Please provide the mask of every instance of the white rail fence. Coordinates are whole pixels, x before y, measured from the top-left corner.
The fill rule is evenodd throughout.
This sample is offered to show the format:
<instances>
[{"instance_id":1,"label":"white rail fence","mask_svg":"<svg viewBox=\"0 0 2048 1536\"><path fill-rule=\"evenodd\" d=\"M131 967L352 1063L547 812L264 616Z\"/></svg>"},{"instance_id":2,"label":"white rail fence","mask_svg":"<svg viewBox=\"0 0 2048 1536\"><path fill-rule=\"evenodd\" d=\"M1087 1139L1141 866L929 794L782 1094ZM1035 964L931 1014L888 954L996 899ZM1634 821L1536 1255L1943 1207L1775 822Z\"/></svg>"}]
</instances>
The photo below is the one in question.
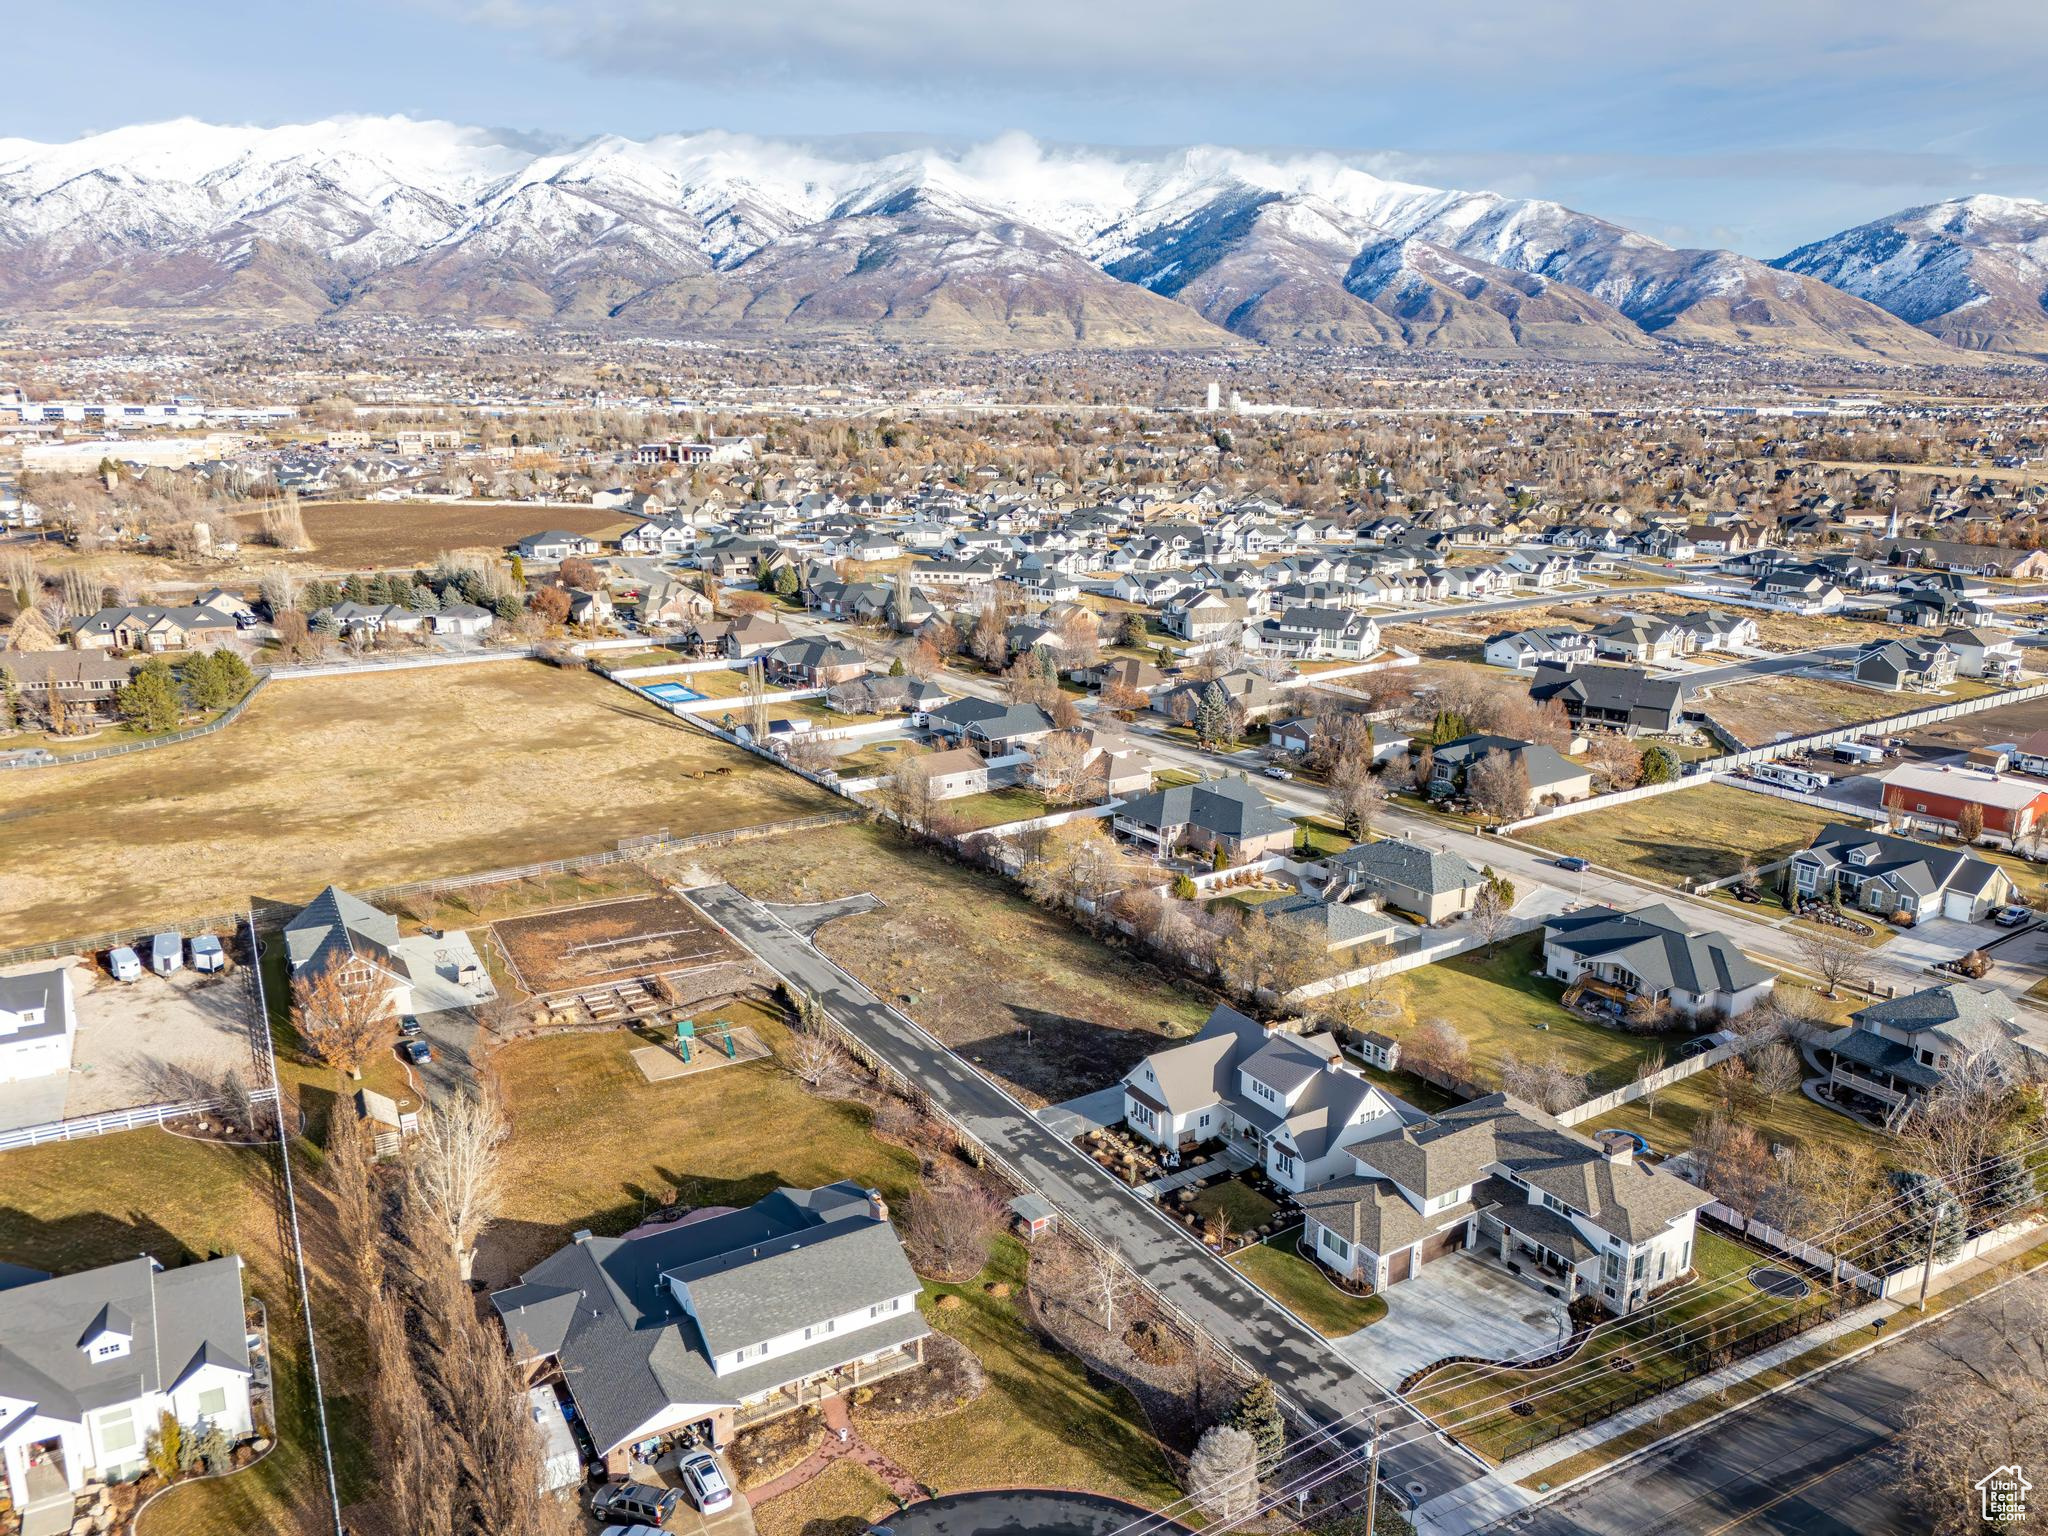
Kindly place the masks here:
<instances>
[{"instance_id":1,"label":"white rail fence","mask_svg":"<svg viewBox=\"0 0 2048 1536\"><path fill-rule=\"evenodd\" d=\"M226 1113L230 1107L223 1099L210 1098L159 1103L0 1131L0 1151L29 1147L51 1142L80 1139L163 1124L168 1121ZM249 1093L251 1104L270 1103L277 1097L275 1088L263 1088Z\"/></svg>"}]
</instances>

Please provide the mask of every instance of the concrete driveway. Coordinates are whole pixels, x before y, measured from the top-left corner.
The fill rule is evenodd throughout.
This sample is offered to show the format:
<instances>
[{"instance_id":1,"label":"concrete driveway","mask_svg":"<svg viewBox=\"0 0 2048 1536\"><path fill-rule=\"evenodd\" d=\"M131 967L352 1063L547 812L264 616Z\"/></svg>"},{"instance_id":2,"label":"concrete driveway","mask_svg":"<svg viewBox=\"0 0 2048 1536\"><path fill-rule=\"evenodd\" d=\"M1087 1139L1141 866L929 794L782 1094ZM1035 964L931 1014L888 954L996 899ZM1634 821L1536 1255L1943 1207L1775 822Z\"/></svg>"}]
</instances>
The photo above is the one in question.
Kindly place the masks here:
<instances>
[{"instance_id":1,"label":"concrete driveway","mask_svg":"<svg viewBox=\"0 0 2048 1536\"><path fill-rule=\"evenodd\" d=\"M1122 1084L1116 1084L1065 1102L1034 1111L1038 1120L1056 1136L1069 1140L1091 1129L1101 1129L1120 1122L1124 1115Z\"/></svg>"},{"instance_id":2,"label":"concrete driveway","mask_svg":"<svg viewBox=\"0 0 2048 1536\"><path fill-rule=\"evenodd\" d=\"M1410 1372L1449 1355L1468 1355L1490 1359L1508 1359L1540 1354L1564 1342L1571 1330L1565 1305L1494 1265L1467 1254L1453 1254L1424 1266L1413 1278L1381 1292L1389 1308L1385 1319L1334 1343L1347 1359L1391 1390Z\"/></svg>"}]
</instances>

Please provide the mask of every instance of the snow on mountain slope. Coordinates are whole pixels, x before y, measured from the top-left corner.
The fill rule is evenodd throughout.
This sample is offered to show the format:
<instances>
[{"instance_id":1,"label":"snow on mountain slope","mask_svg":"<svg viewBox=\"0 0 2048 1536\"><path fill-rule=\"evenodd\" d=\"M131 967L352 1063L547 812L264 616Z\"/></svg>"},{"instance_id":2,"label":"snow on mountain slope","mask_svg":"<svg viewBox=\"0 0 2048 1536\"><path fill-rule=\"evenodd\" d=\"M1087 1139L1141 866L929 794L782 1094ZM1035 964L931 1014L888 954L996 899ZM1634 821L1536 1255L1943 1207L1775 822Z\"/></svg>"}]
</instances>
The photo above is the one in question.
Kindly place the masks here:
<instances>
[{"instance_id":1,"label":"snow on mountain slope","mask_svg":"<svg viewBox=\"0 0 2048 1536\"><path fill-rule=\"evenodd\" d=\"M1810 276L1867 300L1956 346L2048 356L2048 202L1980 195L1913 208L1801 247L1781 258L1773 265Z\"/></svg>"},{"instance_id":2,"label":"snow on mountain slope","mask_svg":"<svg viewBox=\"0 0 2048 1536\"><path fill-rule=\"evenodd\" d=\"M537 149L471 127L396 118L352 118L270 129L178 122L120 129L55 146L0 139L0 297L17 308L70 314L160 311L312 318L349 307L530 321L609 318L703 328L812 327L1003 341L1115 337L1139 344L1220 344L1219 328L1256 339L1640 351L1646 335L1909 356L1941 350L1909 326L1807 279L1719 252L1674 252L1648 237L1544 201L1434 189L1381 178L1334 155L1275 156L1207 146L1147 156L1050 147L1015 134L963 149L926 148L861 159L844 149L713 132Z\"/></svg>"}]
</instances>

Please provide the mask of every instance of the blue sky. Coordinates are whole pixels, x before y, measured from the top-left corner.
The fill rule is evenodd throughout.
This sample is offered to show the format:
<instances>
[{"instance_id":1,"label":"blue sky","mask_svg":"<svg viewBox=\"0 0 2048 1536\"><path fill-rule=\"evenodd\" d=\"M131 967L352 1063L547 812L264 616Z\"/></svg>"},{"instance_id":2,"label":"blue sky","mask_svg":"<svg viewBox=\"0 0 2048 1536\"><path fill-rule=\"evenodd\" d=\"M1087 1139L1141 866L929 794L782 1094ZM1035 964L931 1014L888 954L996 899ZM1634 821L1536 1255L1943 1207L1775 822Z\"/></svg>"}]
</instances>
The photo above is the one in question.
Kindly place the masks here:
<instances>
[{"instance_id":1,"label":"blue sky","mask_svg":"<svg viewBox=\"0 0 2048 1536\"><path fill-rule=\"evenodd\" d=\"M1195 142L1337 149L1388 176L1553 198L1680 244L1726 245L1764 256L1910 204L1978 191L2048 198L2048 4L2035 0L1475 0L1443 7L1367 0L1002 0L354 0L347 6L238 0L96 0L16 9L8 19L9 86L0 96L0 134L45 140L178 116L267 124L349 113L405 112L562 139L721 127L767 135L883 134L983 138L1014 128L1051 141L1147 147Z\"/></svg>"}]
</instances>

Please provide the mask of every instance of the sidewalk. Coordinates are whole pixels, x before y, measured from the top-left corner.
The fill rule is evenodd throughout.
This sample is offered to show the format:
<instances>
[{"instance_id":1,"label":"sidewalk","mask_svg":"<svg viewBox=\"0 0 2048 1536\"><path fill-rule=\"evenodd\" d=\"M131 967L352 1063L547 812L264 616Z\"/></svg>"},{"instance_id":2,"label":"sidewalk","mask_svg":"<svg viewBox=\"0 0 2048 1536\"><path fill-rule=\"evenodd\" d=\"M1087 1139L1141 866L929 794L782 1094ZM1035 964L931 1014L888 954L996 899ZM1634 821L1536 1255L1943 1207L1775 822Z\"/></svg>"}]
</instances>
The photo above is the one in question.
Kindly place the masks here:
<instances>
[{"instance_id":1,"label":"sidewalk","mask_svg":"<svg viewBox=\"0 0 2048 1536\"><path fill-rule=\"evenodd\" d=\"M1410 1518L1419 1536L1461 1536L1487 1528L1582 1482L1604 1475L1631 1457L1622 1457L1559 1488L1539 1491L1520 1483L1563 1461L1701 1401L1823 1345L1860 1330L1870 1335L1865 1345L1827 1364L1832 1368L1910 1332L1920 1317L1913 1300L1873 1301L1771 1348L1609 1417L1504 1464L1485 1477L1421 1505ZM2031 1228L1998 1250L1957 1264L1932 1277L1930 1295L1938 1295L2012 1259L2040 1240L2040 1228ZM1713 1422L1721 1415L1711 1415L1672 1434L1686 1434ZM1869 1331L1879 1317L1893 1319L1881 1336ZM1785 1384L1788 1390L1811 1378L1810 1374Z\"/></svg>"}]
</instances>

